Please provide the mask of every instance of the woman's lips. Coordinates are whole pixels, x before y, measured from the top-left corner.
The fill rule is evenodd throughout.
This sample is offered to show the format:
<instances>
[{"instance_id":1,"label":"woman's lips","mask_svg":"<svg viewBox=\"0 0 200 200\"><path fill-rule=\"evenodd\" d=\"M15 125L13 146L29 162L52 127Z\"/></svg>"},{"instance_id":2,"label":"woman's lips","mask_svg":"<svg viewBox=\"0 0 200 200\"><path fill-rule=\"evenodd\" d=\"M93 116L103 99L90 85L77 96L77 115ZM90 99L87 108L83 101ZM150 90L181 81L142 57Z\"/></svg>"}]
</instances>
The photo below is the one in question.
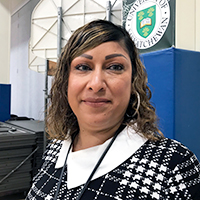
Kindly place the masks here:
<instances>
[{"instance_id":1,"label":"woman's lips","mask_svg":"<svg viewBox=\"0 0 200 200\"><path fill-rule=\"evenodd\" d=\"M87 105L93 107L99 107L109 104L107 103L111 103L111 101L105 98L87 98L83 100L82 101Z\"/></svg>"}]
</instances>

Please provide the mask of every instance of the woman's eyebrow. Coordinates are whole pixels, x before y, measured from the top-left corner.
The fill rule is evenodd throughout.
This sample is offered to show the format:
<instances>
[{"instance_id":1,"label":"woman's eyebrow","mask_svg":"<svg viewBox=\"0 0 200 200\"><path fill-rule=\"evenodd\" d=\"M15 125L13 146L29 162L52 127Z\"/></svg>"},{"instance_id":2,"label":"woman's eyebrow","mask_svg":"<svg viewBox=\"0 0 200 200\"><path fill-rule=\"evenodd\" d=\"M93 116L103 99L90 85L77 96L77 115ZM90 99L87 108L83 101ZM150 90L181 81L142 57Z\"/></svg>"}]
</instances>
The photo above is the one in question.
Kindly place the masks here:
<instances>
[{"instance_id":1,"label":"woman's eyebrow","mask_svg":"<svg viewBox=\"0 0 200 200\"><path fill-rule=\"evenodd\" d=\"M110 59L116 57L123 57L127 59L123 54L112 54L105 56L105 60Z\"/></svg>"},{"instance_id":2,"label":"woman's eyebrow","mask_svg":"<svg viewBox=\"0 0 200 200\"><path fill-rule=\"evenodd\" d=\"M87 54L84 54L80 55L80 57L84 57L88 59L93 59L93 56Z\"/></svg>"}]
</instances>

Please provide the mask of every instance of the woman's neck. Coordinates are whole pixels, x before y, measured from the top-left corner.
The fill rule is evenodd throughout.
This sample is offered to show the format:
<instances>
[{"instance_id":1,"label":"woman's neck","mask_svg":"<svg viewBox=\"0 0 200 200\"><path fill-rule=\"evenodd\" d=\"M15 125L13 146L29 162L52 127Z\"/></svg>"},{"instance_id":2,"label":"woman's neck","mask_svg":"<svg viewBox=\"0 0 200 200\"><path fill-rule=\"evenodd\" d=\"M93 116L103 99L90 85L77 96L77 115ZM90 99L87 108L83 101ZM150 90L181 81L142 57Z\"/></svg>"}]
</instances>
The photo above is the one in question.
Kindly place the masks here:
<instances>
[{"instance_id":1,"label":"woman's neck","mask_svg":"<svg viewBox=\"0 0 200 200\"><path fill-rule=\"evenodd\" d=\"M103 144L106 141L112 137L113 137L117 129L119 128L120 124L119 125L102 130L98 131L94 131L81 128L79 133L76 137L74 141L73 148L73 152L85 149L99 145Z\"/></svg>"}]
</instances>

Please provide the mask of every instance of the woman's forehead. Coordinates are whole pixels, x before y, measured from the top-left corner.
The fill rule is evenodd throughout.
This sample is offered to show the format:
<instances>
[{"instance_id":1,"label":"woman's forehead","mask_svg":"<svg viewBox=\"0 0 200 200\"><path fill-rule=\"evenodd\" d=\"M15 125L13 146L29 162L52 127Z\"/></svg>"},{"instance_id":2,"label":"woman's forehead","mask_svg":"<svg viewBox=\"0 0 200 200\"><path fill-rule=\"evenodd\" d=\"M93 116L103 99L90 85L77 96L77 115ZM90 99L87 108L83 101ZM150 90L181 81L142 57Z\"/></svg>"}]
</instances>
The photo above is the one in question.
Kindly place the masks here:
<instances>
[{"instance_id":1,"label":"woman's forehead","mask_svg":"<svg viewBox=\"0 0 200 200\"><path fill-rule=\"evenodd\" d=\"M82 48L78 48L76 52L75 50L73 57L72 55L72 60L76 58L95 48L106 43L113 43L113 45L115 44L119 44L122 48L129 56L130 58L130 53L127 48L123 40L118 41L112 40L110 41L102 42L98 43L90 44L92 45L87 45L86 49L85 47L84 49L84 45L83 43Z\"/></svg>"}]
</instances>

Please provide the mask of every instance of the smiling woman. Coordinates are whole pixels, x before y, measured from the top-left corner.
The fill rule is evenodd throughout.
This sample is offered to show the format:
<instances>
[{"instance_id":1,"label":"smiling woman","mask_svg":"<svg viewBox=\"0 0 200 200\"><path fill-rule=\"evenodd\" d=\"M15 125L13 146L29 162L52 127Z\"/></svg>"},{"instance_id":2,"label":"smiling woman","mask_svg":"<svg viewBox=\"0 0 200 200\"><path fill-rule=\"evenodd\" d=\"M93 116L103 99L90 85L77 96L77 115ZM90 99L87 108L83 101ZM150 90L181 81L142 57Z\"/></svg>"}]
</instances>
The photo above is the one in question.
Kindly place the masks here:
<instances>
[{"instance_id":1,"label":"smiling woman","mask_svg":"<svg viewBox=\"0 0 200 200\"><path fill-rule=\"evenodd\" d=\"M70 71L68 83L68 101L70 106L78 120L79 128L79 139L74 147L77 150L84 149L98 144L100 139L102 144L109 138L113 136L113 134L123 121L125 113L127 109L131 93L131 84L132 68L131 61L128 54L120 45L118 42L106 42L92 49L77 57L72 61ZM85 141L86 134L91 134L91 139ZM115 52L114 54L110 54L110 52ZM97 139L96 144L95 144L95 138ZM78 144L79 148L76 147Z\"/></svg>"},{"instance_id":2,"label":"smiling woman","mask_svg":"<svg viewBox=\"0 0 200 200\"><path fill-rule=\"evenodd\" d=\"M46 199L73 200L107 200L116 199L120 200L137 199L164 199L168 200L177 199L200 199L199 191L200 187L200 165L194 154L181 144L176 141L165 138L159 130L154 107L150 104L151 92L147 84L147 75L145 69L140 60L136 47L125 29L110 22L102 20L97 20L85 25L74 32L62 52L51 91L51 103L48 111L47 124L47 130L52 140L48 146L43 157L41 168L34 178L32 187L29 192L26 199L30 200L34 199L39 200Z\"/></svg>"},{"instance_id":3,"label":"smiling woman","mask_svg":"<svg viewBox=\"0 0 200 200\"><path fill-rule=\"evenodd\" d=\"M80 127L77 120L77 116L73 112L68 100L69 96L68 89L69 77L79 73L80 77L74 77L77 79L72 82L78 85L84 81L89 75L93 77L90 82L92 84L97 82L97 90L101 81L106 87L106 82L101 77L102 76L109 77L109 82L116 81L113 85L114 88L121 88L121 83L115 80L129 82L130 86L129 96L123 98L123 93L118 94L117 99L120 97L125 101L130 102L126 104L127 111L125 108L124 112L123 121L130 125L150 139L157 140L157 135L151 133L161 133L158 128L154 107L150 104L151 92L147 84L147 77L145 69L141 62L135 45L126 30L109 22L100 20L88 24L76 30L66 45L61 56L54 84L52 88L52 98L47 121L49 134L53 138L64 140L68 136L72 135L78 131ZM136 109L140 100L141 103L138 110ZM107 73L102 73L98 70L100 69ZM122 70L110 70L118 68ZM131 116L134 112L137 115ZM98 77L103 80L98 81ZM98 59L99 55L102 57ZM104 92L108 92L107 90L103 91ZM96 74L100 73L100 76ZM98 65L103 65L99 67Z\"/></svg>"}]
</instances>

